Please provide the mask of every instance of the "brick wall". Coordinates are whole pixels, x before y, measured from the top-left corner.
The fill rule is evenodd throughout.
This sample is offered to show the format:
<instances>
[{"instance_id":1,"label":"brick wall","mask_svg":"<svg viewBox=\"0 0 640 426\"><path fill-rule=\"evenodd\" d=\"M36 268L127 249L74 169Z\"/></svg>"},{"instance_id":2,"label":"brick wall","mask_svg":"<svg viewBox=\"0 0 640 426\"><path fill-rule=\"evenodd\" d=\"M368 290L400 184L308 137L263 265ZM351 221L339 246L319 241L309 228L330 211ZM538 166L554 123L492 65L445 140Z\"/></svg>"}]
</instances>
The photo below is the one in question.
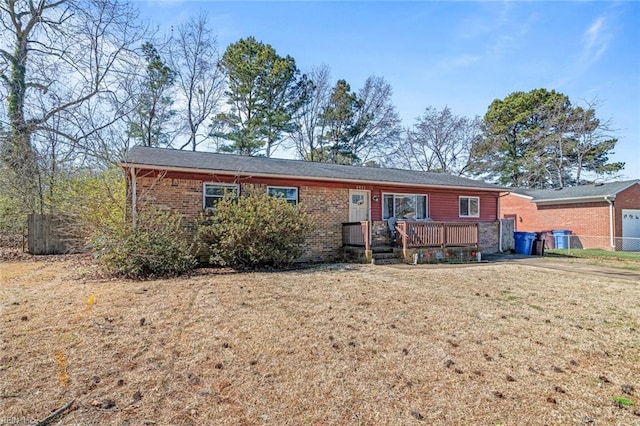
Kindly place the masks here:
<instances>
[{"instance_id":1,"label":"brick wall","mask_svg":"<svg viewBox=\"0 0 640 426\"><path fill-rule=\"evenodd\" d=\"M512 194L505 196L500 199L500 217L505 218L506 216L515 215L515 227L516 231L526 231L526 227L531 225L537 213L536 205L527 198Z\"/></svg>"},{"instance_id":2,"label":"brick wall","mask_svg":"<svg viewBox=\"0 0 640 426\"><path fill-rule=\"evenodd\" d=\"M301 260L336 260L342 258L342 222L348 222L348 212L349 190L344 188L330 188L303 186L299 188L299 200L303 205L307 212L313 216L316 225L314 233L308 240L308 251Z\"/></svg>"},{"instance_id":3,"label":"brick wall","mask_svg":"<svg viewBox=\"0 0 640 426\"><path fill-rule=\"evenodd\" d=\"M314 219L316 226L314 233L307 241L307 250L300 261L322 261L343 259L342 242L342 223L349 220L349 187L325 187L316 185L299 185L299 201ZM195 233L195 220L203 210L203 182L234 183L234 177L222 177L202 176L202 178L194 179L165 177L161 178L149 177L137 177L137 201L139 206L152 205L161 209L174 211L183 215L190 230ZM498 229L495 221L480 223L480 249L485 252L494 252L498 250ZM372 237L374 244L388 244L389 233L386 221L374 220L372 224ZM251 182L240 183L240 194L246 194L252 186L265 190L266 184Z\"/></svg>"},{"instance_id":4,"label":"brick wall","mask_svg":"<svg viewBox=\"0 0 640 426\"><path fill-rule=\"evenodd\" d=\"M572 244L586 248L599 248L610 250L609 235L609 205L606 201L596 202L549 205L537 205L526 198L510 194L502 199L500 209L502 218L511 214L516 215L516 230L530 232L553 230L570 230L576 237L572 239Z\"/></svg>"},{"instance_id":5,"label":"brick wall","mask_svg":"<svg viewBox=\"0 0 640 426\"><path fill-rule=\"evenodd\" d=\"M342 223L348 221L348 198L349 190L344 188L330 188L302 186L299 189L299 201L313 218L316 225L314 233L307 241L307 250L300 260L305 261L336 260L342 258ZM138 204L141 208L146 205L152 205L160 209L174 211L183 215L191 231L195 231L194 222L203 209L202 180L162 178L140 177L137 181ZM247 194L252 188L266 190L266 185L242 183L240 187L241 194Z\"/></svg>"},{"instance_id":6,"label":"brick wall","mask_svg":"<svg viewBox=\"0 0 640 426\"><path fill-rule=\"evenodd\" d=\"M137 194L138 206L141 208L147 205L152 205L157 208L181 213L187 220L191 220L197 217L203 211L203 196L202 191L203 185L202 181L196 180L142 177L137 179Z\"/></svg>"}]
</instances>

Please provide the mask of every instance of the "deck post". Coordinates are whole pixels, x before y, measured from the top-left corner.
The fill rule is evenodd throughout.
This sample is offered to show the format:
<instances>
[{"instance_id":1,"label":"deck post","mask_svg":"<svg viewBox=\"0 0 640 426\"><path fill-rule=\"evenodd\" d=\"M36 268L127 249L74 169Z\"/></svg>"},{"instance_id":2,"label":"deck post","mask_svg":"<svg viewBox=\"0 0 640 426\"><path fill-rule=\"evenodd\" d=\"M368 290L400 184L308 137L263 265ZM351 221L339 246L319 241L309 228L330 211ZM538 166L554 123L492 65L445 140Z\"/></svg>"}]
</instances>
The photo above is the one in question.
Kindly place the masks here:
<instances>
[{"instance_id":1,"label":"deck post","mask_svg":"<svg viewBox=\"0 0 640 426\"><path fill-rule=\"evenodd\" d=\"M370 250L370 229L371 231L370 222L368 221L361 221L361 229L362 231L365 248L366 251Z\"/></svg>"},{"instance_id":2,"label":"deck post","mask_svg":"<svg viewBox=\"0 0 640 426\"><path fill-rule=\"evenodd\" d=\"M442 242L441 246L443 249L447 247L448 233L448 227L446 223L442 223Z\"/></svg>"},{"instance_id":3,"label":"deck post","mask_svg":"<svg viewBox=\"0 0 640 426\"><path fill-rule=\"evenodd\" d=\"M369 221L361 221L361 230L364 243L365 251L365 255L368 263L373 263L373 254L371 248L371 225Z\"/></svg>"},{"instance_id":4,"label":"deck post","mask_svg":"<svg viewBox=\"0 0 640 426\"><path fill-rule=\"evenodd\" d=\"M396 225L400 232L402 244L403 256L406 260L407 253L408 239L407 226L407 222L400 222L396 224Z\"/></svg>"}]
</instances>

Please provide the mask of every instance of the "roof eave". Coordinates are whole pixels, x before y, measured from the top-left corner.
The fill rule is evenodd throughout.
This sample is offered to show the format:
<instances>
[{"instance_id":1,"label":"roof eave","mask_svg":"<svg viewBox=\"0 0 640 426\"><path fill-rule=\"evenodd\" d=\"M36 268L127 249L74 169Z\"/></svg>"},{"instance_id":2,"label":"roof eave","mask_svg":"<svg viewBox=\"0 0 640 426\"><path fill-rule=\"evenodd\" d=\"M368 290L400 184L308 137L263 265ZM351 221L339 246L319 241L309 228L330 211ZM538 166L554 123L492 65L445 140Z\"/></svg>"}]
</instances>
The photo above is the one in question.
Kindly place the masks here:
<instances>
[{"instance_id":1,"label":"roof eave","mask_svg":"<svg viewBox=\"0 0 640 426\"><path fill-rule=\"evenodd\" d=\"M633 185L640 184L640 180L634 180L632 181L631 181L624 187L617 190L614 194L606 196L607 197L615 197L615 195L633 186Z\"/></svg>"},{"instance_id":2,"label":"roof eave","mask_svg":"<svg viewBox=\"0 0 640 426\"><path fill-rule=\"evenodd\" d=\"M490 192L505 192L504 188L490 188L470 186L463 186L432 184L411 183L390 181L368 180L355 179L335 178L307 176L297 176L276 174L264 173L238 172L226 170L206 169L191 168L172 166L164 166L130 162L121 162L120 166L124 168L129 168L131 167L143 169L181 172L216 175L255 177L283 179L298 179L322 182L338 182L364 184L391 185L395 185L413 187L446 188L450 189L471 190Z\"/></svg>"},{"instance_id":3,"label":"roof eave","mask_svg":"<svg viewBox=\"0 0 640 426\"><path fill-rule=\"evenodd\" d=\"M616 196L620 193L633 186L633 185L640 184L640 180L630 181L626 186L618 189L614 192L610 194L603 194L594 196L578 197L568 197L553 199L549 199L537 200L533 196L532 202L539 204L551 204L572 203L589 202L598 201L615 200Z\"/></svg>"},{"instance_id":4,"label":"roof eave","mask_svg":"<svg viewBox=\"0 0 640 426\"><path fill-rule=\"evenodd\" d=\"M572 204L590 202L597 202L615 199L615 194L609 195L594 196L584 197L572 197L552 199L548 199L540 200L532 199L532 203L533 202L540 205L565 204Z\"/></svg>"},{"instance_id":5,"label":"roof eave","mask_svg":"<svg viewBox=\"0 0 640 426\"><path fill-rule=\"evenodd\" d=\"M518 193L513 191L509 191L509 195L512 195L531 200L533 199L533 197L525 194Z\"/></svg>"}]
</instances>

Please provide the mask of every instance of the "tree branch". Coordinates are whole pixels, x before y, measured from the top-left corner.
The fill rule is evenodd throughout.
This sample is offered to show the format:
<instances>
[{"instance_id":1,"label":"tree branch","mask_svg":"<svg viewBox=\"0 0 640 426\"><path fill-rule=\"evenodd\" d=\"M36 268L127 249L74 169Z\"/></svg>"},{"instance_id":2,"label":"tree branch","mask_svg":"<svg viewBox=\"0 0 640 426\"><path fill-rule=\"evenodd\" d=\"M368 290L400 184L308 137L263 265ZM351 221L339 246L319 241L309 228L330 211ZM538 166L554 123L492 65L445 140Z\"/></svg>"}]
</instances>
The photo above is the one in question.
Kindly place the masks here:
<instances>
[{"instance_id":1,"label":"tree branch","mask_svg":"<svg viewBox=\"0 0 640 426\"><path fill-rule=\"evenodd\" d=\"M58 409L42 420L38 421L31 426L45 426L51 423L51 421L62 414L72 406L72 405L75 401L75 399L73 399Z\"/></svg>"}]
</instances>

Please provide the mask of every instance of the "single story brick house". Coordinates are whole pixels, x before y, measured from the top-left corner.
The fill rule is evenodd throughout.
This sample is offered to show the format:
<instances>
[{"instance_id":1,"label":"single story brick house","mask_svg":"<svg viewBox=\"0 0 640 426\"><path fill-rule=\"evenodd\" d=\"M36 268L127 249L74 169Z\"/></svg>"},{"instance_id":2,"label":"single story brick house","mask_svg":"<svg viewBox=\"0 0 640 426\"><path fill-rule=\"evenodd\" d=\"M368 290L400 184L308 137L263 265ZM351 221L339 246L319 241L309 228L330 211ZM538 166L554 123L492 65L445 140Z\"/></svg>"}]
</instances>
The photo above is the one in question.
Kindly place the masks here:
<instances>
[{"instance_id":1,"label":"single story brick house","mask_svg":"<svg viewBox=\"0 0 640 426\"><path fill-rule=\"evenodd\" d=\"M503 218L514 218L517 231L530 231L569 230L573 236L569 239L571 246L581 248L599 248L609 250L617 250L640 251L640 180L623 181L544 190L518 189L511 189L510 194L502 198L500 211Z\"/></svg>"},{"instance_id":2,"label":"single story brick house","mask_svg":"<svg viewBox=\"0 0 640 426\"><path fill-rule=\"evenodd\" d=\"M361 245L367 248L388 244L390 236L398 230L404 249L428 246L471 246L483 252L496 252L499 248L499 200L505 189L491 184L451 175L394 169L339 165L295 160L244 156L136 146L130 149L121 165L126 170L130 206L134 217L141 205L150 205L182 213L187 221L194 221L204 209L215 208L215 202L229 192L240 196L253 187L262 188L270 194L283 197L292 204L300 203L315 218L316 230L307 242L307 251L302 261L326 261L343 259L345 245ZM395 227L388 224L390 218L397 222Z\"/></svg>"}]
</instances>

